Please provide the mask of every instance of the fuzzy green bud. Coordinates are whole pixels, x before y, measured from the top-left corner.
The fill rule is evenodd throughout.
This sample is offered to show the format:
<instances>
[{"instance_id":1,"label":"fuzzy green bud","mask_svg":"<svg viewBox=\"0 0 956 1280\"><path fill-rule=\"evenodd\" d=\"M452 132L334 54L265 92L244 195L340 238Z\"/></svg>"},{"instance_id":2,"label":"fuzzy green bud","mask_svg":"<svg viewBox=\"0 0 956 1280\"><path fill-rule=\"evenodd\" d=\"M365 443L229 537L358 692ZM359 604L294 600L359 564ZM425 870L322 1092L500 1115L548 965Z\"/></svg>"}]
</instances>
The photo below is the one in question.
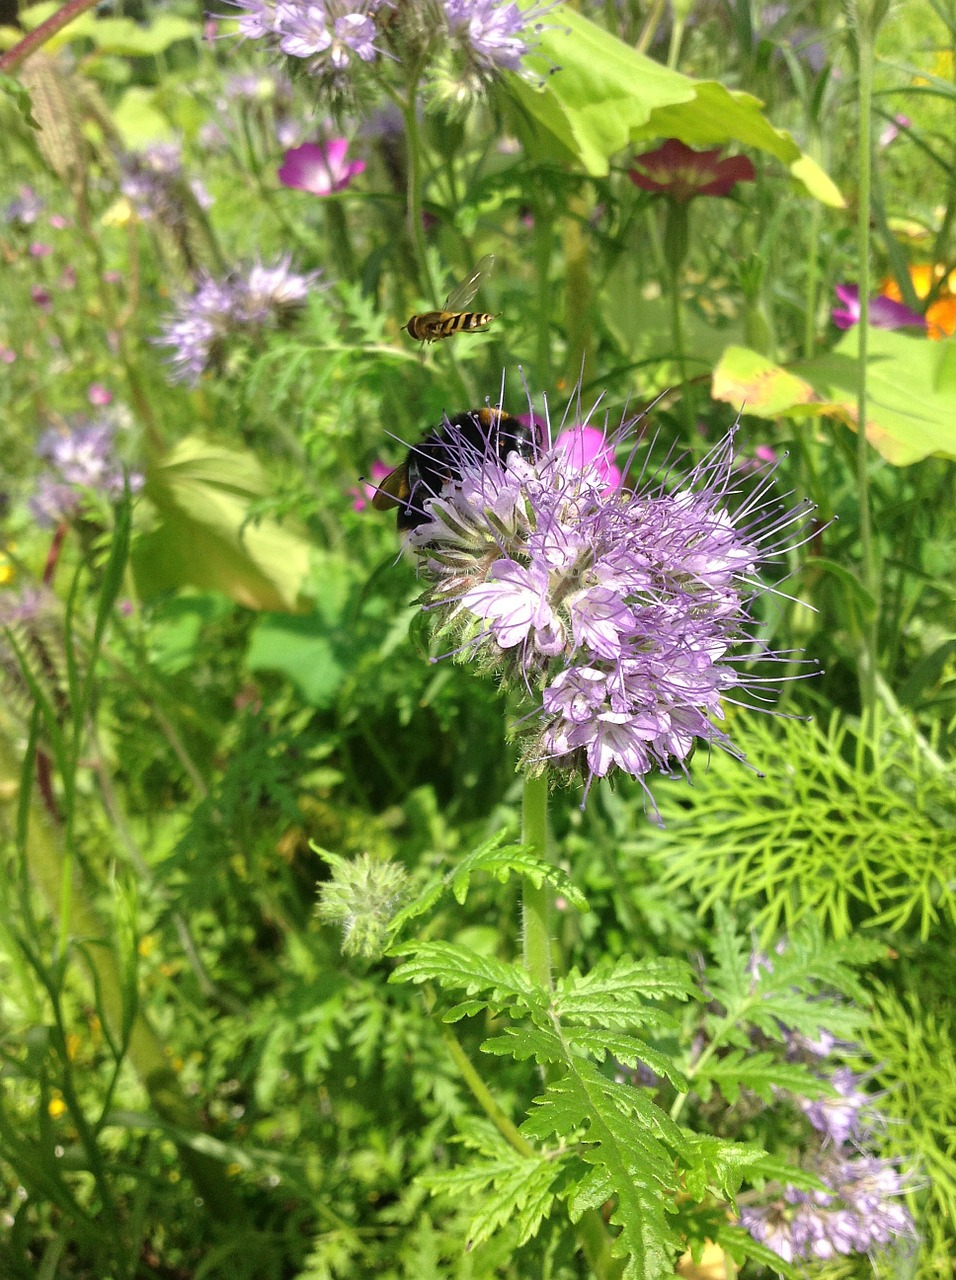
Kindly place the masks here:
<instances>
[{"instance_id":1,"label":"fuzzy green bud","mask_svg":"<svg viewBox=\"0 0 956 1280\"><path fill-rule=\"evenodd\" d=\"M324 922L340 926L343 930L342 953L374 961L382 955L388 940L388 927L404 895L407 878L406 869L395 863L375 860L367 853L349 861L324 850L320 850L321 857L332 867L332 878L320 889L317 913Z\"/></svg>"}]
</instances>

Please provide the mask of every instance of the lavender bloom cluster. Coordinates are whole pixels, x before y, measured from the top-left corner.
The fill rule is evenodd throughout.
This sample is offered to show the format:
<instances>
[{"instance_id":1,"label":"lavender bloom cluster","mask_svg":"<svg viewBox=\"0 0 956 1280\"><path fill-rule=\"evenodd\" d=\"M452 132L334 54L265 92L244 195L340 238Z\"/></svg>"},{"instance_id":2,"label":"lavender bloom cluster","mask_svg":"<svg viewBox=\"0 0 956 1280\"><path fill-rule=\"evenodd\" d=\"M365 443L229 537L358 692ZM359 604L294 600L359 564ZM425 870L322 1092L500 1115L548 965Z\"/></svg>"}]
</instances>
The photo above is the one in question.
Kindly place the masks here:
<instances>
[{"instance_id":1,"label":"lavender bloom cluster","mask_svg":"<svg viewBox=\"0 0 956 1280\"><path fill-rule=\"evenodd\" d=\"M46 527L75 518L92 496L112 501L120 498L128 481L131 492L136 492L143 486L143 476L136 472L126 473L115 452L115 424L105 417L95 420L77 420L66 431L51 427L42 435L36 452L48 469L40 478L36 491L28 504L37 524Z\"/></svg>"},{"instance_id":2,"label":"lavender bloom cluster","mask_svg":"<svg viewBox=\"0 0 956 1280\"><path fill-rule=\"evenodd\" d=\"M866 1254L901 1239L915 1240L917 1234L910 1214L899 1198L911 1187L908 1179L889 1161L869 1155L833 1152L814 1171L830 1190L805 1192L789 1186L775 1205L742 1208L740 1221L755 1239L767 1245L786 1262L828 1258L856 1253Z\"/></svg>"},{"instance_id":3,"label":"lavender bloom cluster","mask_svg":"<svg viewBox=\"0 0 956 1280\"><path fill-rule=\"evenodd\" d=\"M309 74L334 95L349 91L357 71L386 57L400 61L405 51L413 48L419 57L427 51L429 64L447 47L464 79L479 81L505 70L521 71L521 60L533 46L541 16L553 6L549 3L522 10L514 0L411 0L400 5L388 0L227 0L242 11L237 23L242 36L264 40L276 51L303 61Z\"/></svg>"},{"instance_id":4,"label":"lavender bloom cluster","mask_svg":"<svg viewBox=\"0 0 956 1280\"><path fill-rule=\"evenodd\" d=\"M643 782L647 773L683 767L697 740L733 750L728 738L713 722L723 717L723 701L756 682L742 669L732 650L742 642L754 645L748 606L760 588L756 566L790 544L808 516L807 505L785 510L771 498L769 472L746 497L738 493L733 431L684 476L645 477L639 490L608 486L606 471L563 447L545 447L531 460L512 453L503 461L492 447L481 451L446 422L446 433L459 477L423 503L428 518L408 536L429 589L424 599L458 638L458 651L475 657L530 696L536 707L524 722L526 767L581 773L590 781L620 769ZM623 444L633 423L626 423L607 441L611 451Z\"/></svg>"},{"instance_id":5,"label":"lavender bloom cluster","mask_svg":"<svg viewBox=\"0 0 956 1280\"><path fill-rule=\"evenodd\" d=\"M866 1078L841 1065L825 1076L836 1094L815 1098L793 1098L820 1138L811 1168L828 1189L808 1192L788 1185L773 1203L742 1208L739 1220L755 1239L765 1244L787 1262L828 1258L856 1253L870 1253L900 1239L913 1241L916 1237L915 1225L900 1197L912 1188L912 1180L893 1163L864 1151L868 1139L885 1123L875 1105L880 1095L867 1092ZM783 1027L788 1060L805 1062L821 1075L827 1058L833 1051L848 1052L857 1048L822 1030L815 1039ZM756 984L762 967L772 972L772 960L756 952L751 959L751 976Z\"/></svg>"},{"instance_id":6,"label":"lavender bloom cluster","mask_svg":"<svg viewBox=\"0 0 956 1280\"><path fill-rule=\"evenodd\" d=\"M188 191L200 210L207 210L214 201L203 184L197 178L187 178L182 164L181 147L176 143L156 143L141 151L126 153L120 160L120 189L133 206L141 219L165 225L178 226L185 218L184 197Z\"/></svg>"},{"instance_id":7,"label":"lavender bloom cluster","mask_svg":"<svg viewBox=\"0 0 956 1280\"><path fill-rule=\"evenodd\" d=\"M238 269L221 279L204 274L193 293L181 295L156 344L171 348L171 380L196 385L203 373L221 363L227 339L241 336L252 337L287 323L304 307L310 290L319 279L321 272L299 273L291 270L291 257L287 255L272 265L257 263Z\"/></svg>"}]
</instances>

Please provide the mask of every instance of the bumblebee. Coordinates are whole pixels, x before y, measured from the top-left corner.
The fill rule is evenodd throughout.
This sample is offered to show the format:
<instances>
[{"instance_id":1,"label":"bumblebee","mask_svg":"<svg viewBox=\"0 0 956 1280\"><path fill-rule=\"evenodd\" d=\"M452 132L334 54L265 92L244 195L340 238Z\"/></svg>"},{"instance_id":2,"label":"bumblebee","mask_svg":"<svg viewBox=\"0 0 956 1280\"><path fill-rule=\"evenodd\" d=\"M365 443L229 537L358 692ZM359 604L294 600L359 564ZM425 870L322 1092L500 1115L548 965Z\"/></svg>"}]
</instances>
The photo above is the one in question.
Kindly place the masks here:
<instances>
[{"instance_id":1,"label":"bumblebee","mask_svg":"<svg viewBox=\"0 0 956 1280\"><path fill-rule=\"evenodd\" d=\"M464 310L476 295L482 281L491 272L495 259L491 254L482 257L471 274L450 293L442 309L413 315L403 327L414 340L426 343L431 343L448 338L459 332L483 332L496 316L489 313L471 312Z\"/></svg>"},{"instance_id":2,"label":"bumblebee","mask_svg":"<svg viewBox=\"0 0 956 1280\"><path fill-rule=\"evenodd\" d=\"M411 447L405 460L381 482L372 500L373 507L380 510L397 507L397 526L400 531L411 530L430 520L424 504L438 495L445 484L460 478L459 459L473 447L479 457L492 450L503 462L511 451L530 460L537 456L537 441L534 429L498 408L485 407L477 410L470 410L445 420L440 426L433 429L417 444Z\"/></svg>"}]
</instances>

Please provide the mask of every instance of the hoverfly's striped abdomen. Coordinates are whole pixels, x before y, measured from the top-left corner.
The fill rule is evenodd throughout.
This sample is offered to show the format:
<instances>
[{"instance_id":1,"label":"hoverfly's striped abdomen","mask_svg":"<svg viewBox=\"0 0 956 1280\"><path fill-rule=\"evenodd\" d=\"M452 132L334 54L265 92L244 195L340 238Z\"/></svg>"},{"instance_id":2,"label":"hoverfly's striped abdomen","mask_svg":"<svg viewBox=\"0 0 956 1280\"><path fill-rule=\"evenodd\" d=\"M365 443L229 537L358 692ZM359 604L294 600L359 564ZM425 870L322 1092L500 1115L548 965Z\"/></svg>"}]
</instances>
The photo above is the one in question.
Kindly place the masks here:
<instances>
[{"instance_id":1,"label":"hoverfly's striped abdomen","mask_svg":"<svg viewBox=\"0 0 956 1280\"><path fill-rule=\"evenodd\" d=\"M497 317L491 313L434 311L413 315L404 327L414 340L430 343L445 339L461 332L481 332Z\"/></svg>"},{"instance_id":2,"label":"hoverfly's striped abdomen","mask_svg":"<svg viewBox=\"0 0 956 1280\"><path fill-rule=\"evenodd\" d=\"M493 314L473 312L465 310L475 296L482 281L491 271L495 261L493 255L486 255L479 260L472 272L449 294L442 309L413 315L404 327L413 340L425 343L433 343L462 332L468 333L481 332L497 317Z\"/></svg>"}]
</instances>

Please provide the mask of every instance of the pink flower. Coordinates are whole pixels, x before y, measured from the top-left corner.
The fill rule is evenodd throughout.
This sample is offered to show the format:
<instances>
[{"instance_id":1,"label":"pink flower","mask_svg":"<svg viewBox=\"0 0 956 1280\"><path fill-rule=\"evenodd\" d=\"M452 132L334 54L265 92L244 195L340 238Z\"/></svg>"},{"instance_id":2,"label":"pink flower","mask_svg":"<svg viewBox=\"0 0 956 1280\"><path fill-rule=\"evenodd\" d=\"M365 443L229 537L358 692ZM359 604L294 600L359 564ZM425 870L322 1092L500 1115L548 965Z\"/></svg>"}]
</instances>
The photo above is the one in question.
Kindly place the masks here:
<instances>
[{"instance_id":1,"label":"pink flower","mask_svg":"<svg viewBox=\"0 0 956 1280\"><path fill-rule=\"evenodd\" d=\"M8 365L14 363L17 358L16 352L4 345L0 344L0 363L6 364Z\"/></svg>"},{"instance_id":2,"label":"pink flower","mask_svg":"<svg viewBox=\"0 0 956 1280\"><path fill-rule=\"evenodd\" d=\"M112 401L113 397L111 392L102 384L95 382L88 387L87 393L87 397L91 405L99 407L103 407L109 405Z\"/></svg>"},{"instance_id":3,"label":"pink flower","mask_svg":"<svg viewBox=\"0 0 956 1280\"><path fill-rule=\"evenodd\" d=\"M354 499L352 505L354 510L361 511L365 509L374 497L378 489L379 483L391 474L392 468L379 460L374 460L370 468L370 482L363 482L361 489L355 488L348 490Z\"/></svg>"},{"instance_id":4,"label":"pink flower","mask_svg":"<svg viewBox=\"0 0 956 1280\"><path fill-rule=\"evenodd\" d=\"M878 144L881 149L888 147L899 135L901 131L906 131L913 125L909 117L899 112L885 126L879 135Z\"/></svg>"},{"instance_id":5,"label":"pink flower","mask_svg":"<svg viewBox=\"0 0 956 1280\"><path fill-rule=\"evenodd\" d=\"M44 258L48 256L52 253L52 245L42 242L35 241L30 244L29 249L30 256L37 258Z\"/></svg>"},{"instance_id":6,"label":"pink flower","mask_svg":"<svg viewBox=\"0 0 956 1280\"><path fill-rule=\"evenodd\" d=\"M871 327L890 330L910 326L925 329L926 323L924 317L902 303L878 294L870 299L869 310L869 323ZM843 308L834 308L831 314L834 322L839 329L848 329L860 321L859 288L854 285L835 285L835 292L843 304Z\"/></svg>"},{"instance_id":7,"label":"pink flower","mask_svg":"<svg viewBox=\"0 0 956 1280\"><path fill-rule=\"evenodd\" d=\"M719 159L720 148L699 152L676 139L668 139L660 148L635 157L635 167L628 172L633 184L646 191L664 195L676 203L685 204L696 196L727 196L738 182L756 180L752 162L746 156L736 156Z\"/></svg>"},{"instance_id":8,"label":"pink flower","mask_svg":"<svg viewBox=\"0 0 956 1280\"><path fill-rule=\"evenodd\" d=\"M366 164L361 160L346 163L345 157L348 146L347 139L337 138L325 143L306 143L285 152L282 165L278 172L279 181L287 187L305 191L317 196L326 196L345 189L356 175L364 171Z\"/></svg>"},{"instance_id":9,"label":"pink flower","mask_svg":"<svg viewBox=\"0 0 956 1280\"><path fill-rule=\"evenodd\" d=\"M49 218L49 225L53 228L59 230L65 229L70 224L67 218L60 214L52 214Z\"/></svg>"},{"instance_id":10,"label":"pink flower","mask_svg":"<svg viewBox=\"0 0 956 1280\"><path fill-rule=\"evenodd\" d=\"M555 448L564 450L570 462L577 468L593 467L602 480L606 483L608 491L619 488L622 482L621 472L615 464L613 451L608 445L604 432L597 428L586 426L577 426L561 432L555 440Z\"/></svg>"},{"instance_id":11,"label":"pink flower","mask_svg":"<svg viewBox=\"0 0 956 1280\"><path fill-rule=\"evenodd\" d=\"M33 285L31 288L31 298L35 305L43 309L49 310L52 305L52 300L49 291L41 285Z\"/></svg>"}]
</instances>

